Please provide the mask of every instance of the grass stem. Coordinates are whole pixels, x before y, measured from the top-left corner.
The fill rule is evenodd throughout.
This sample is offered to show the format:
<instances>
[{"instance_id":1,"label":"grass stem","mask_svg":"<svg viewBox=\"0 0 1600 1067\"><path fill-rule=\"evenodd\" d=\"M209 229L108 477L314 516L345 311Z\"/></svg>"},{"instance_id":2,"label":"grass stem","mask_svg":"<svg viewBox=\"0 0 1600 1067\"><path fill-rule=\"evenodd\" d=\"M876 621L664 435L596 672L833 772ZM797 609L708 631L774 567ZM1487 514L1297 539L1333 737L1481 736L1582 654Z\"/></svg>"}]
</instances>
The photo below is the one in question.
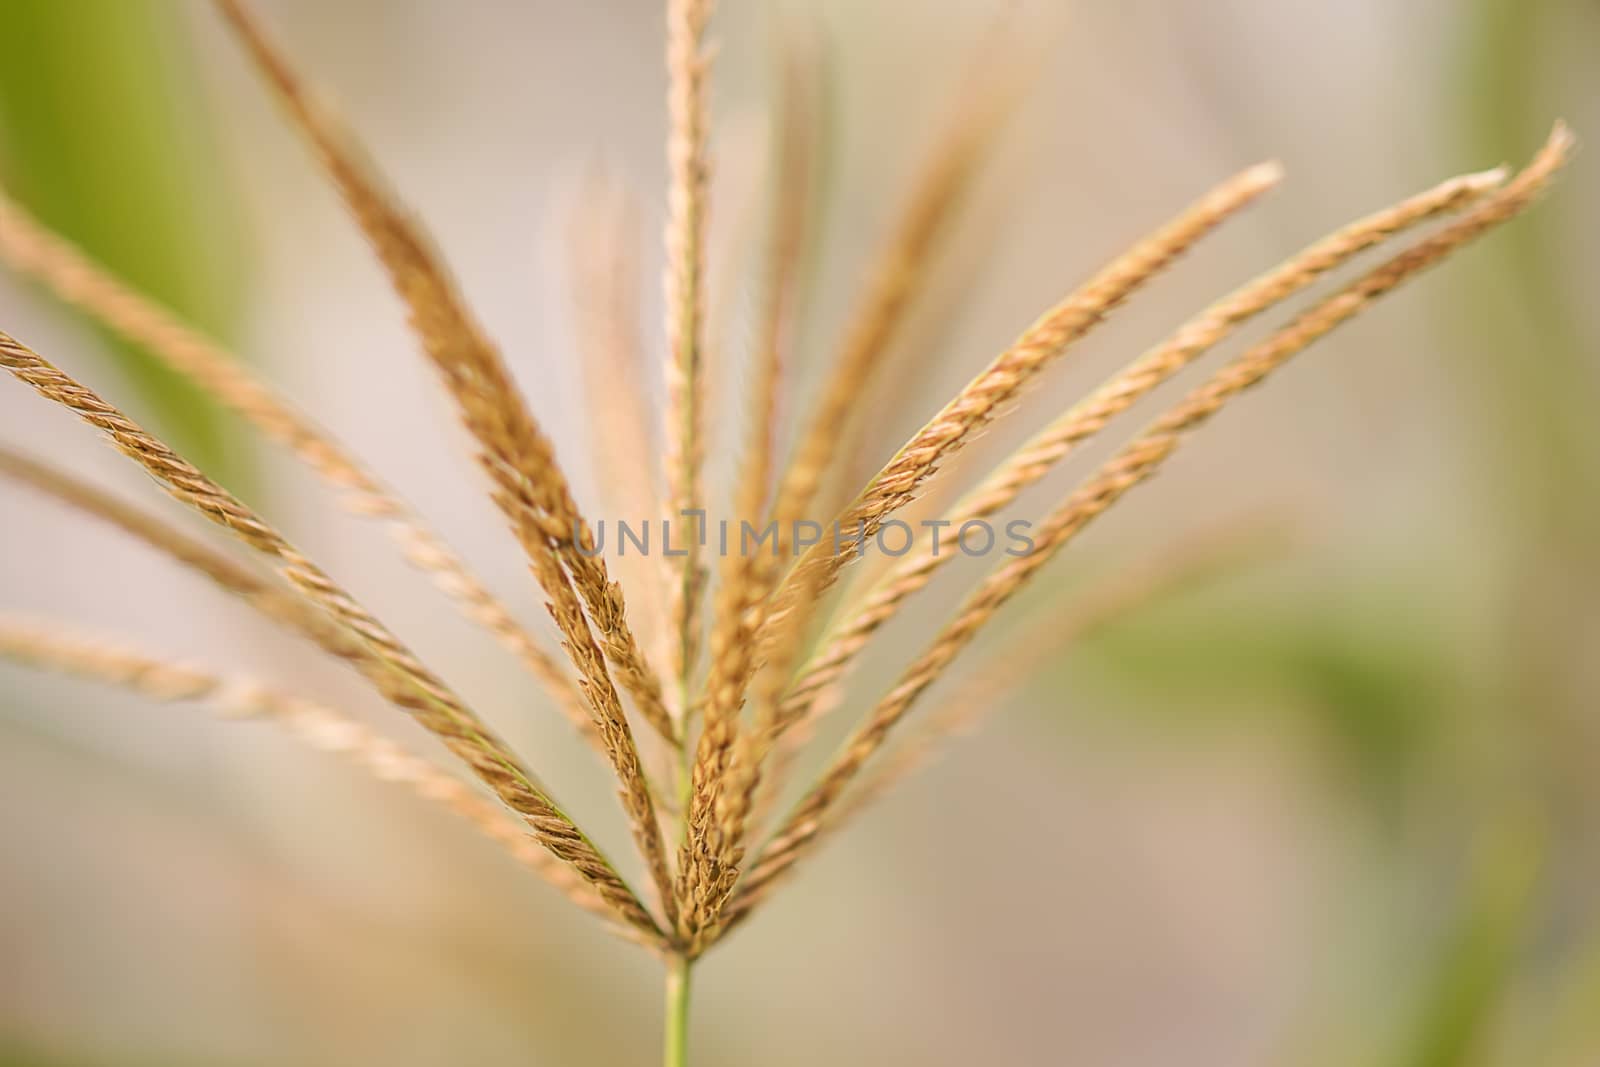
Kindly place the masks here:
<instances>
[{"instance_id":1,"label":"grass stem","mask_svg":"<svg viewBox=\"0 0 1600 1067\"><path fill-rule=\"evenodd\" d=\"M665 1016L663 1034L663 1067L687 1067L688 1033L692 963L687 956L680 954L669 958L665 986Z\"/></svg>"}]
</instances>

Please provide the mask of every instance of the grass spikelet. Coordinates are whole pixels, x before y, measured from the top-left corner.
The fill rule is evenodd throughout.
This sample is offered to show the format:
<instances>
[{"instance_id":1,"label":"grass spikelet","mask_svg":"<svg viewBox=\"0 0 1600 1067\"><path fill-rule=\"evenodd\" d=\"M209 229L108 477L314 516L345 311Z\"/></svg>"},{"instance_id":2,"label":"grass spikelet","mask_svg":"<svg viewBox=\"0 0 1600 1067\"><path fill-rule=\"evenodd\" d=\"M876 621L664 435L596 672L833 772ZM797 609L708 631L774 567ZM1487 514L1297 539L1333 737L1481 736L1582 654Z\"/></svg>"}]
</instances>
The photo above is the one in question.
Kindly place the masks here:
<instances>
[{"instance_id":1,"label":"grass spikelet","mask_svg":"<svg viewBox=\"0 0 1600 1067\"><path fill-rule=\"evenodd\" d=\"M494 498L530 558L541 541L553 547L587 607L602 649L642 716L665 737L675 741L674 728L663 704L660 682L646 660L628 623L622 592L612 581L557 462L552 445L535 423L498 352L463 303L449 275L418 226L392 200L333 120L312 102L304 86L241 0L214 0L317 153L390 276L395 290L409 308L411 324L457 405L463 423L480 446L480 463L496 488Z\"/></svg>"},{"instance_id":2,"label":"grass spikelet","mask_svg":"<svg viewBox=\"0 0 1600 1067\"><path fill-rule=\"evenodd\" d=\"M415 795L463 819L579 907L613 925L619 934L651 947L633 928L615 926L616 914L594 889L529 837L523 825L506 811L437 766L337 710L243 678L223 676L114 645L104 640L68 632L55 625L0 615L0 659L82 680L122 688L162 703L203 704L225 719L270 719L297 741L317 751L340 756L378 780L404 786Z\"/></svg>"},{"instance_id":3,"label":"grass spikelet","mask_svg":"<svg viewBox=\"0 0 1600 1067\"><path fill-rule=\"evenodd\" d=\"M912 499L925 481L1027 386L1034 377L1138 289L1215 228L1277 184L1283 175L1277 163L1254 165L1217 186L1179 216L1117 258L1039 320L913 436L834 522L842 534L810 548L785 578L777 593L771 614L776 616L794 607L802 587L824 592L863 542L876 534L883 521Z\"/></svg>"},{"instance_id":4,"label":"grass spikelet","mask_svg":"<svg viewBox=\"0 0 1600 1067\"><path fill-rule=\"evenodd\" d=\"M1127 491L1153 475L1189 435L1233 398L1387 293L1493 227L1509 220L1530 205L1568 158L1574 141L1564 126L1558 126L1546 146L1524 172L1465 216L1374 270L1234 360L1168 412L1106 464L1038 527L1034 551L999 568L970 595L954 618L870 714L764 850L748 881L748 893L757 894L782 875L814 845L832 807L916 701L1004 604L1094 518L1103 513Z\"/></svg>"},{"instance_id":5,"label":"grass spikelet","mask_svg":"<svg viewBox=\"0 0 1600 1067\"><path fill-rule=\"evenodd\" d=\"M591 743L599 743L580 696L567 675L454 552L391 490L386 487L337 441L255 376L242 361L100 268L69 243L45 229L8 198L0 194L0 257L16 270L39 279L64 300L150 352L220 402L245 418L268 438L291 451L328 484L339 491L350 513L383 521L408 560L460 604L466 615L494 635L544 686L558 708Z\"/></svg>"},{"instance_id":6,"label":"grass spikelet","mask_svg":"<svg viewBox=\"0 0 1600 1067\"><path fill-rule=\"evenodd\" d=\"M173 496L271 560L285 580L357 640L366 653L355 664L387 699L408 712L475 772L507 805L524 817L540 842L589 881L628 922L652 936L660 936L654 921L614 869L543 791L507 747L492 735L470 710L395 637L331 579L248 508L112 406L5 333L0 333L0 365L48 400L64 406L109 437L118 449L142 466Z\"/></svg>"},{"instance_id":7,"label":"grass spikelet","mask_svg":"<svg viewBox=\"0 0 1600 1067\"><path fill-rule=\"evenodd\" d=\"M997 514L1122 412L1230 336L1238 327L1295 295L1365 251L1424 221L1469 205L1499 185L1506 178L1503 169L1452 179L1336 231L1214 304L1178 329L1172 336L1121 371L1030 440L941 516L948 529L960 529L965 523ZM895 563L825 641L787 695L781 722L789 726L807 714L816 696L839 679L876 631L894 615L906 599L926 586L954 553L937 551L926 537L910 554Z\"/></svg>"},{"instance_id":8,"label":"grass spikelet","mask_svg":"<svg viewBox=\"0 0 1600 1067\"><path fill-rule=\"evenodd\" d=\"M672 521L687 525L687 514L704 510L705 498L701 480L704 446L705 249L707 230L707 192L710 177L708 99L711 58L704 39L712 8L711 0L668 0L666 8L668 93L666 264L664 279L665 329L668 344L666 446L667 479ZM700 542L703 525L681 537L686 554L676 561L677 577L674 596L677 649L676 675L686 695L698 656L699 632L698 604L705 584ZM680 712L688 718L687 698Z\"/></svg>"}]
</instances>

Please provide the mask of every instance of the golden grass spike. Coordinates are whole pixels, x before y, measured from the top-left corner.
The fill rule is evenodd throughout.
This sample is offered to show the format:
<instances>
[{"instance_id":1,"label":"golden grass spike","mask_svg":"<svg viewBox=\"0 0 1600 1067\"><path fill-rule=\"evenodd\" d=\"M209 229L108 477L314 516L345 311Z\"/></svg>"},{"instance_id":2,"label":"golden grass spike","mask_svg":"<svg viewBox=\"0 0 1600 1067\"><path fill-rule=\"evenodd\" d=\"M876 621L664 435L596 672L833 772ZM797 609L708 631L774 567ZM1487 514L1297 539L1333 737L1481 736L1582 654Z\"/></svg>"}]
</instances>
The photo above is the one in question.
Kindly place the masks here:
<instances>
[{"instance_id":1,"label":"golden grass spike","mask_svg":"<svg viewBox=\"0 0 1600 1067\"><path fill-rule=\"evenodd\" d=\"M795 607L803 588L824 592L863 543L877 533L883 521L911 500L942 463L982 429L1047 366L1140 287L1227 219L1279 183L1283 174L1276 163L1254 165L1220 184L1163 227L1120 256L1035 323L923 427L898 452L834 521L839 536L829 536L808 550L786 576L775 595L769 621Z\"/></svg>"},{"instance_id":2,"label":"golden grass spike","mask_svg":"<svg viewBox=\"0 0 1600 1067\"><path fill-rule=\"evenodd\" d=\"M703 377L707 192L710 174L708 85L711 62L704 38L712 7L710 0L668 0L666 8L668 92L668 201L665 231L666 263L664 278L665 329L668 344L666 446L667 479L672 522L687 529L687 513L703 511L704 387ZM678 659L675 670L684 696L682 714L688 718L687 696L699 642L699 600L705 586L700 542L703 521L680 539L686 554L676 560L675 617Z\"/></svg>"},{"instance_id":3,"label":"golden grass spike","mask_svg":"<svg viewBox=\"0 0 1600 1067\"><path fill-rule=\"evenodd\" d=\"M463 423L479 445L479 461L497 490L493 496L526 551L534 541L548 541L555 549L587 607L604 653L645 719L668 739L674 739L674 727L663 703L660 683L628 625L622 592L611 580L555 457L552 445L532 418L501 357L465 305L447 271L417 223L399 208L335 122L313 104L305 87L241 0L214 0L311 144L388 272L395 290L410 310L410 322L454 400Z\"/></svg>"},{"instance_id":4,"label":"golden grass spike","mask_svg":"<svg viewBox=\"0 0 1600 1067\"><path fill-rule=\"evenodd\" d=\"M862 398L900 329L916 296L923 290L940 238L945 234L1015 96L1015 54L1005 68L992 43L974 63L929 154L913 178L902 209L870 269L865 290L847 328L843 344L825 378L824 391L804 425L781 481L772 513L779 523L781 546L794 520L805 518L840 452L840 443L853 419L859 419Z\"/></svg>"},{"instance_id":5,"label":"golden grass spike","mask_svg":"<svg viewBox=\"0 0 1600 1067\"><path fill-rule=\"evenodd\" d=\"M545 545L534 544L532 552L535 570L542 585L553 594L549 612L566 640L567 650L580 672L606 752L619 780L619 795L628 818L636 846L646 862L670 929L676 924L676 902L664 844L652 794L618 694L605 667L603 655L591 635L580 600L560 573L560 562Z\"/></svg>"},{"instance_id":6,"label":"golden grass spike","mask_svg":"<svg viewBox=\"0 0 1600 1067\"><path fill-rule=\"evenodd\" d=\"M1241 325L1293 296L1363 252L1424 221L1471 204L1504 182L1505 170L1498 170L1455 178L1341 228L1203 311L1038 433L940 517L949 530L959 530L965 523L995 515L1118 415L1228 337ZM781 730L807 716L818 694L841 679L853 660L906 599L926 586L939 568L958 553L940 550L926 537L910 554L897 561L821 643L821 648L803 670L786 699Z\"/></svg>"},{"instance_id":7,"label":"golden grass spike","mask_svg":"<svg viewBox=\"0 0 1600 1067\"><path fill-rule=\"evenodd\" d=\"M635 523L657 519L665 509L654 466L642 460L660 450L649 387L646 347L641 331L643 322L640 232L635 202L618 179L596 168L585 178L567 235L576 339L580 353L596 471L615 515ZM657 668L674 660L669 645L668 589L658 560L634 553L616 561L620 576L645 620L639 628Z\"/></svg>"},{"instance_id":8,"label":"golden grass spike","mask_svg":"<svg viewBox=\"0 0 1600 1067\"><path fill-rule=\"evenodd\" d=\"M680 851L678 892L685 912L686 933L697 938L720 904L719 871L724 848L718 843L720 793L738 731L738 719L755 662L754 633L760 624L761 606L778 572L779 556L744 550L742 546L725 557L711 631L703 724L690 773L686 830ZM810 227L813 190L816 90L800 57L786 54L776 181L755 368L752 378L749 429L735 496L734 512L739 521L758 521L766 507L772 471L773 440L787 350L792 343L805 236Z\"/></svg>"},{"instance_id":9,"label":"golden grass spike","mask_svg":"<svg viewBox=\"0 0 1600 1067\"><path fill-rule=\"evenodd\" d=\"M655 949L655 943L644 940L637 929L617 924L615 913L593 888L531 839L521 821L452 775L338 710L245 679L218 675L116 646L100 639L68 632L56 626L0 614L0 658L31 668L125 689L162 703L205 704L223 719L259 718L273 721L299 742L316 751L340 756L380 781L405 786L418 797L441 806L467 822L582 909L605 920L617 934Z\"/></svg>"},{"instance_id":10,"label":"golden grass spike","mask_svg":"<svg viewBox=\"0 0 1600 1067\"><path fill-rule=\"evenodd\" d=\"M150 352L220 402L244 417L268 438L290 450L339 493L351 513L382 521L409 561L459 604L466 615L490 632L538 678L561 711L592 744L599 741L580 696L569 677L454 552L400 498L360 464L341 444L259 379L237 358L89 260L80 250L39 224L8 198L0 194L0 257L16 270L41 280L59 297Z\"/></svg>"},{"instance_id":11,"label":"golden grass spike","mask_svg":"<svg viewBox=\"0 0 1600 1067\"><path fill-rule=\"evenodd\" d=\"M1524 171L1473 210L1319 304L1230 363L1158 419L1057 508L1035 532L1035 550L1000 567L969 596L958 613L873 710L765 848L745 884L753 902L814 845L836 803L868 760L885 744L891 730L997 611L1080 531L1135 486L1151 476L1193 431L1221 409L1230 399L1258 383L1279 366L1407 280L1443 260L1458 248L1526 209L1568 159L1574 143L1565 126L1558 124L1545 147Z\"/></svg>"},{"instance_id":12,"label":"golden grass spike","mask_svg":"<svg viewBox=\"0 0 1600 1067\"><path fill-rule=\"evenodd\" d=\"M506 746L496 738L442 681L425 668L406 646L333 581L256 514L115 408L8 335L0 332L0 365L44 397L65 407L108 436L118 449L145 468L172 495L274 562L285 580L353 637L367 653L357 665L386 698L409 713L477 774L507 805L524 817L542 844L592 884L624 919L654 937L660 934L654 920L610 864L552 800Z\"/></svg>"}]
</instances>

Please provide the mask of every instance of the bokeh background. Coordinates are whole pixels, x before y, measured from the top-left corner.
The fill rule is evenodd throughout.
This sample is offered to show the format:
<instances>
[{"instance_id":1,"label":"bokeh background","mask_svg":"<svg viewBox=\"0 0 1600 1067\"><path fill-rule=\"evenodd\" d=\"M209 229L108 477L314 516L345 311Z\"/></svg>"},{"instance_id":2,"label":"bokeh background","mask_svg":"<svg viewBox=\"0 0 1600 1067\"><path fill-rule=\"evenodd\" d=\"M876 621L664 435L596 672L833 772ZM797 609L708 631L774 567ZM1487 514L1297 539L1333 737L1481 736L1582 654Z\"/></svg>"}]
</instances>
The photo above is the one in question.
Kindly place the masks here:
<instances>
[{"instance_id":1,"label":"bokeh background","mask_svg":"<svg viewBox=\"0 0 1600 1067\"><path fill-rule=\"evenodd\" d=\"M1393 298L1242 402L1063 558L973 665L1106 577L1165 566L1186 544L1222 542L1218 563L1065 648L942 761L871 811L699 971L693 1041L701 1064L1532 1065L1600 1065L1600 312L1600 200L1590 151L1535 214ZM743 289L781 40L801 24L822 42L829 75L824 207L801 352L803 396L833 348L870 253L958 86L965 58L997 17L1016 19L1040 60L1038 78L997 144L866 416L862 463L869 466L1080 277L1220 177L1258 159L1281 158L1289 181L1114 319L976 450L990 459L1200 306L1330 228L1453 173L1527 158L1558 115L1600 139L1600 5L1587 0L1134 0L1124 3L804 0L724 4L717 20L715 307L735 378ZM273 733L0 666L0 1064L639 1064L657 1057L659 970L447 818ZM530 622L542 611L378 269L215 17L199 0L0 0L0 177L41 217L232 345L406 492ZM638 193L645 275L657 272L663 118L660 5L644 0L260 0L259 7L432 228L547 425L586 503L600 507L573 333L564 251L576 188L601 164ZM28 283L0 272L0 324L189 450L286 529L457 682L605 842L623 837L604 778L520 673L288 460ZM288 681L427 745L348 680L163 561L18 488L0 485L0 593L6 610L69 621L177 655ZM0 390L3 438L176 515L138 473L59 412L11 384ZM873 698L930 632L932 611L908 613L865 666L845 713ZM1042 509L1087 469L1081 460L1018 509ZM648 340L660 352L656 288L645 288ZM950 606L963 583L945 580L927 598ZM731 403L717 443L739 440Z\"/></svg>"}]
</instances>

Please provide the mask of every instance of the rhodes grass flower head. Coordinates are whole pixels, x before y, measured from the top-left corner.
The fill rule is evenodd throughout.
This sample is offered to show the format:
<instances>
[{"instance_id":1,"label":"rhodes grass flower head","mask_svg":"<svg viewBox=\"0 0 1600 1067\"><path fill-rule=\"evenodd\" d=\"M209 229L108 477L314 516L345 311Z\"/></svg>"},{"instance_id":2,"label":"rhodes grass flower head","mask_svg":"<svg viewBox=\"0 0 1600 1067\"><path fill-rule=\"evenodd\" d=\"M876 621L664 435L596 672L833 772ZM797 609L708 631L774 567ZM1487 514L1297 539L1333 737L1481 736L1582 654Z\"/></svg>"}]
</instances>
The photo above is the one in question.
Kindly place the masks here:
<instances>
[{"instance_id":1,"label":"rhodes grass flower head","mask_svg":"<svg viewBox=\"0 0 1600 1067\"><path fill-rule=\"evenodd\" d=\"M637 312L619 279L632 253L603 196L594 200L576 264L592 308L579 336L585 370L630 418L608 420L594 448L606 475L655 509L631 522L598 518L577 499L549 438L429 238L241 0L215 3L335 186L403 302L419 345L470 438L482 479L534 577L551 625L530 629L408 505L246 365L0 198L0 256L154 354L325 479L353 513L386 526L408 559L522 662L614 778L639 861L631 872L603 852L532 768L439 673L274 525L85 384L8 334L0 334L0 366L44 399L72 410L199 517L225 529L251 553L244 561L9 444L0 444L0 474L85 513L189 567L349 669L439 740L477 787L284 683L266 686L27 618L0 617L0 657L178 702L272 720L299 739L455 812L576 903L661 959L667 976L666 1063L685 1064L691 968L737 929L848 819L994 702L997 675L1013 684L1063 639L1149 592L1149 581L1070 605L1043 640L1011 643L976 693L960 688L905 741L899 728L978 634L1089 524L1153 474L1224 406L1395 288L1531 206L1569 157L1574 140L1561 125L1525 169L1455 177L1340 228L1212 304L1054 419L929 519L910 520L907 506L954 481L949 463L1087 334L1212 231L1281 183L1277 164L1251 165L1200 194L1049 308L936 412L866 482L838 493L862 396L924 281L924 264L998 127L1012 86L982 57L879 251L818 397L790 423L786 416L803 260L816 206L815 72L793 57L784 74L762 281L731 517L711 519L706 481L707 359L708 86L712 68L708 0L667 0L666 399L659 441L641 376ZM1016 499L1135 404L1233 335L1370 250L1403 245L1204 377L1043 516L1013 517ZM953 559L978 559L987 570L925 648L881 697L862 701L846 685L861 651ZM778 804L819 719L854 715L854 731L786 811ZM876 566L870 579L840 591L846 569ZM625 559L638 570L626 587L611 574Z\"/></svg>"}]
</instances>

